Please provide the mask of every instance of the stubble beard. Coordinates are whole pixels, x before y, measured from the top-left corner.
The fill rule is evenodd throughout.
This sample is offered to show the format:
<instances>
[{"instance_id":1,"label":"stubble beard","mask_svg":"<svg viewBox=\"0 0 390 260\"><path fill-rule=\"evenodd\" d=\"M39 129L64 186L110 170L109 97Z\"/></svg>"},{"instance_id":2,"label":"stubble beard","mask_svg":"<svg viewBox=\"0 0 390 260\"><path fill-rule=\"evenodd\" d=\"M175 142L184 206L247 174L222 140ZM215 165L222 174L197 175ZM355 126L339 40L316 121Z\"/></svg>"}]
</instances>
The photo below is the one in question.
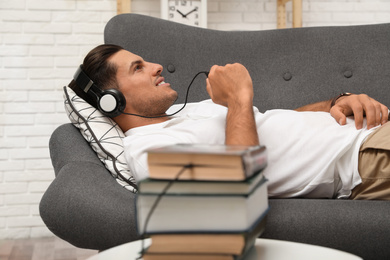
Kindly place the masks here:
<instances>
[{"instance_id":1,"label":"stubble beard","mask_svg":"<svg viewBox=\"0 0 390 260\"><path fill-rule=\"evenodd\" d=\"M146 102L142 102L141 106L140 104L139 114L150 117L156 116L160 116L165 115L166 111L175 103L178 97L178 95L176 91L175 94L173 94L164 98L165 99L160 99L150 100Z\"/></svg>"}]
</instances>

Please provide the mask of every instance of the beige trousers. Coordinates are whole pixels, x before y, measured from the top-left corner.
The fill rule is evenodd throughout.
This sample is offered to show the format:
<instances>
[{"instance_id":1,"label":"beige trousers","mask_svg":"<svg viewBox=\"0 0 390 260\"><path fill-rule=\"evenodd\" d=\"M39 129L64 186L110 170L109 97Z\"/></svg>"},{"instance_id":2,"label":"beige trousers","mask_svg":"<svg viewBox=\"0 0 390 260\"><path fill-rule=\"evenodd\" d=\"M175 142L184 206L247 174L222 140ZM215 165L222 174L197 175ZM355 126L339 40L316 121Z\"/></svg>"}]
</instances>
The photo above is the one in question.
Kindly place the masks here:
<instances>
[{"instance_id":1,"label":"beige trousers","mask_svg":"<svg viewBox=\"0 0 390 260\"><path fill-rule=\"evenodd\" d=\"M373 200L390 200L390 122L388 122L369 135L365 142L361 146L359 154L359 162L358 167L360 175L362 179L362 183L355 187L352 192L350 199Z\"/></svg>"}]
</instances>

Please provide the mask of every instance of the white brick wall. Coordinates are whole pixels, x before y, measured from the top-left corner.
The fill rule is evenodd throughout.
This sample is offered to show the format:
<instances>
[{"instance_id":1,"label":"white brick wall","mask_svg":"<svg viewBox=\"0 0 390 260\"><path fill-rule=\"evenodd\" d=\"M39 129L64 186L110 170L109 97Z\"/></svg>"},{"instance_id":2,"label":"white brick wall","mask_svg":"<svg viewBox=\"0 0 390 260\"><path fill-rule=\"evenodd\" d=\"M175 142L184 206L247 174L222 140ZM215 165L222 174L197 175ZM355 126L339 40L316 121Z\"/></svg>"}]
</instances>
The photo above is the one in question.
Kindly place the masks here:
<instances>
[{"instance_id":1,"label":"white brick wall","mask_svg":"<svg viewBox=\"0 0 390 260\"><path fill-rule=\"evenodd\" d=\"M39 216L38 205L43 193L54 177L49 157L48 142L51 133L58 125L68 121L63 110L61 88L69 82L76 68L88 51L93 47L103 42L103 29L107 21L116 14L116 0L0 0L0 239L7 238L37 237L50 235ZM384 0L303 0L303 26L317 26L363 24L390 22L390 1ZM222 30L259 30L276 28L276 0L208 0L208 28ZM132 12L159 17L160 0L132 0ZM288 2L288 26L291 27L292 13L292 5Z\"/></svg>"},{"instance_id":2,"label":"white brick wall","mask_svg":"<svg viewBox=\"0 0 390 260\"><path fill-rule=\"evenodd\" d=\"M43 193L53 179L54 175L49 157L48 142L50 135L58 125L68 121L63 110L61 87L69 83L75 69L89 49L103 42L103 30L106 23L116 12L116 0L85 1L67 0L16 0L10 1L0 0L0 147L0 239L5 238L37 237L51 235L44 225L39 215L38 205Z\"/></svg>"}]
</instances>

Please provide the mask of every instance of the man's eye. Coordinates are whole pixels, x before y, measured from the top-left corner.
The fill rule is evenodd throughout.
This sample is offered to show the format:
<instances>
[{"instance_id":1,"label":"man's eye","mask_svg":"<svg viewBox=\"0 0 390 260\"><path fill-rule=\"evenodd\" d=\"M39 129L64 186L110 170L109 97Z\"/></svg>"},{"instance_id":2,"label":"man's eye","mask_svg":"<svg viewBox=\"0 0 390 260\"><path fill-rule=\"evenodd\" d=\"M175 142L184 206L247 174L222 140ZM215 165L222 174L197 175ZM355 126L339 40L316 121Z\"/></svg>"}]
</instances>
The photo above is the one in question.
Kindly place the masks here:
<instances>
[{"instance_id":1,"label":"man's eye","mask_svg":"<svg viewBox=\"0 0 390 260\"><path fill-rule=\"evenodd\" d=\"M135 71L137 71L143 69L143 66L142 65L138 65L135 67Z\"/></svg>"}]
</instances>

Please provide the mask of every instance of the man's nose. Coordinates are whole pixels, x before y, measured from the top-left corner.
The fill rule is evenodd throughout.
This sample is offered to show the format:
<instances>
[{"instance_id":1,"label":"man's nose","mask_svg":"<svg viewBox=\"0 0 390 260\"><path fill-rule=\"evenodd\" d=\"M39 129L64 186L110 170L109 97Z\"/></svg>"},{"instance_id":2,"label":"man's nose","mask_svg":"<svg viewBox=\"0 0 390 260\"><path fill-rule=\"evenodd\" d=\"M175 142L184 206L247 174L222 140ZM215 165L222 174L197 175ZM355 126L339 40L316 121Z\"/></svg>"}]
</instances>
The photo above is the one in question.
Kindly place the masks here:
<instances>
[{"instance_id":1,"label":"man's nose","mask_svg":"<svg viewBox=\"0 0 390 260\"><path fill-rule=\"evenodd\" d=\"M153 70L152 70L154 75L160 75L162 73L163 69L162 65L158 64L153 64Z\"/></svg>"}]
</instances>

